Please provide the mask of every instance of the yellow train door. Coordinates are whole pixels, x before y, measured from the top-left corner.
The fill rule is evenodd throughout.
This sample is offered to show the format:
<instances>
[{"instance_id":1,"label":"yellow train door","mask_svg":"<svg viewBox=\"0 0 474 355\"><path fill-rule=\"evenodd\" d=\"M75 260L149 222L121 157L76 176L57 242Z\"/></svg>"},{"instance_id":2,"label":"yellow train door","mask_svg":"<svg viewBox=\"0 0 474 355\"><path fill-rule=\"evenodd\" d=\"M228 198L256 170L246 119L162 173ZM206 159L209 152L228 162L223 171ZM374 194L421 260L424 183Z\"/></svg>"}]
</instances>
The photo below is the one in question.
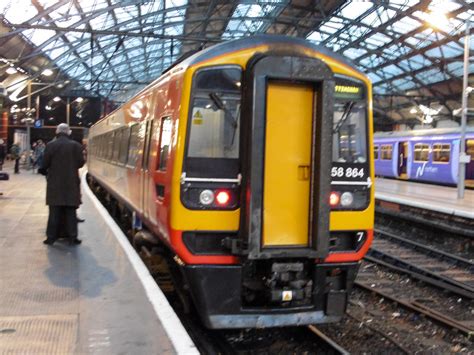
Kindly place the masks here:
<instances>
[{"instance_id":1,"label":"yellow train door","mask_svg":"<svg viewBox=\"0 0 474 355\"><path fill-rule=\"evenodd\" d=\"M263 207L263 247L277 247L286 246L305 247L309 245L309 225L311 165L312 128L314 93L313 85L299 84L277 81L270 81L267 87L264 168Z\"/></svg>"}]
</instances>

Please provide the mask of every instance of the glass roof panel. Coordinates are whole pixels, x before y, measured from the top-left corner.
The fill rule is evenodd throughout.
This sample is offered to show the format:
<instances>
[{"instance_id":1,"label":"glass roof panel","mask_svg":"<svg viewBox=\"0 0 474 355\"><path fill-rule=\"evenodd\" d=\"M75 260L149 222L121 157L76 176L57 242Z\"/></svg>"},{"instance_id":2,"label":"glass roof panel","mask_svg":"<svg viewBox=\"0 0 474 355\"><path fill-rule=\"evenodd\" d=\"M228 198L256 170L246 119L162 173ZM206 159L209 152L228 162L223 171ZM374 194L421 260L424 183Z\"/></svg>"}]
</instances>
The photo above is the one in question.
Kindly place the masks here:
<instances>
[{"instance_id":1,"label":"glass roof panel","mask_svg":"<svg viewBox=\"0 0 474 355\"><path fill-rule=\"evenodd\" d=\"M432 0L428 7L428 10L433 11L435 11L445 13L453 11L458 9L462 6L458 2L449 0Z\"/></svg>"},{"instance_id":2,"label":"glass roof panel","mask_svg":"<svg viewBox=\"0 0 474 355\"><path fill-rule=\"evenodd\" d=\"M392 76L398 75L403 73L403 70L397 66L393 64L388 66L387 66L383 68L383 70L389 77Z\"/></svg>"},{"instance_id":3,"label":"glass roof panel","mask_svg":"<svg viewBox=\"0 0 474 355\"><path fill-rule=\"evenodd\" d=\"M425 83L433 83L438 82L444 80L448 79L447 78L446 74L439 71L441 70L438 69L429 69L429 70L419 73L416 74L416 77Z\"/></svg>"},{"instance_id":4,"label":"glass roof panel","mask_svg":"<svg viewBox=\"0 0 474 355\"><path fill-rule=\"evenodd\" d=\"M389 9L381 10L380 8L378 9L367 16L364 17L361 21L365 24L374 27L378 26L386 22L390 19L395 16L396 12L393 10Z\"/></svg>"},{"instance_id":5,"label":"glass roof panel","mask_svg":"<svg viewBox=\"0 0 474 355\"><path fill-rule=\"evenodd\" d=\"M382 77L381 77L375 73L371 72L369 73L368 74L369 78L371 79L374 84L379 81L382 80Z\"/></svg>"},{"instance_id":6,"label":"glass roof panel","mask_svg":"<svg viewBox=\"0 0 474 355\"><path fill-rule=\"evenodd\" d=\"M72 4L66 4L52 12L48 15L55 21L55 24L59 27L68 27L80 21L81 17L75 6L72 6Z\"/></svg>"},{"instance_id":7,"label":"glass roof panel","mask_svg":"<svg viewBox=\"0 0 474 355\"><path fill-rule=\"evenodd\" d=\"M57 58L64 53L64 49L60 44L58 47L57 41L56 41L49 44L43 49L46 54L53 60Z\"/></svg>"},{"instance_id":8,"label":"glass roof panel","mask_svg":"<svg viewBox=\"0 0 474 355\"><path fill-rule=\"evenodd\" d=\"M33 43L38 46L40 45L55 35L56 33L55 31L49 30L38 29L34 29L32 30L27 30L23 32L23 35L27 38Z\"/></svg>"},{"instance_id":9,"label":"glass roof panel","mask_svg":"<svg viewBox=\"0 0 474 355\"><path fill-rule=\"evenodd\" d=\"M393 80L392 85L396 87L400 90L408 90L414 88L415 86L414 82L412 80L404 78L401 79Z\"/></svg>"},{"instance_id":10,"label":"glass roof panel","mask_svg":"<svg viewBox=\"0 0 474 355\"><path fill-rule=\"evenodd\" d=\"M234 11L230 20L222 36L224 38L236 38L242 35L242 33L254 33L259 31L264 24L263 19L278 8L274 4L284 3L284 0L270 0L262 4L239 4ZM259 20L253 20L250 18L259 18Z\"/></svg>"},{"instance_id":11,"label":"glass roof panel","mask_svg":"<svg viewBox=\"0 0 474 355\"><path fill-rule=\"evenodd\" d=\"M1 11L5 17L9 22L18 24L24 22L38 14L38 12L34 6L18 6L18 1L14 0L4 0L0 1L4 4L0 5Z\"/></svg>"},{"instance_id":12,"label":"glass roof panel","mask_svg":"<svg viewBox=\"0 0 474 355\"><path fill-rule=\"evenodd\" d=\"M359 57L367 53L367 50L366 50L362 48L349 48L348 50L344 51L344 55L352 59L358 58Z\"/></svg>"},{"instance_id":13,"label":"glass roof panel","mask_svg":"<svg viewBox=\"0 0 474 355\"><path fill-rule=\"evenodd\" d=\"M373 4L370 2L361 2L357 1L355 2L349 2L340 12L340 14L344 17L351 19L355 19L366 12L368 10L372 8Z\"/></svg>"},{"instance_id":14,"label":"glass roof panel","mask_svg":"<svg viewBox=\"0 0 474 355\"><path fill-rule=\"evenodd\" d=\"M447 66L448 71L454 75L456 75L460 77L463 75L464 70L464 66L462 62L452 62L454 63L449 63Z\"/></svg>"},{"instance_id":15,"label":"glass roof panel","mask_svg":"<svg viewBox=\"0 0 474 355\"><path fill-rule=\"evenodd\" d=\"M418 21L412 18L408 17L404 17L404 18L392 24L392 28L396 31L402 34L409 32L415 29L420 27L421 23Z\"/></svg>"}]
</instances>

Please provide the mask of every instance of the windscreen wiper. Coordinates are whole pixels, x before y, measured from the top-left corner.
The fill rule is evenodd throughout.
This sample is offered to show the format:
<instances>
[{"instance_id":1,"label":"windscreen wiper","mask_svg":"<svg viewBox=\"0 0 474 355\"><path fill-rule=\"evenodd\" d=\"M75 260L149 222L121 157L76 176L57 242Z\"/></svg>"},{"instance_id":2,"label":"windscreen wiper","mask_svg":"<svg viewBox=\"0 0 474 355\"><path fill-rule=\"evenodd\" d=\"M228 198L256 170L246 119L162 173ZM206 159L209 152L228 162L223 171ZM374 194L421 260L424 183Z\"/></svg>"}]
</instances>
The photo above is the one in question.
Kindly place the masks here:
<instances>
[{"instance_id":1,"label":"windscreen wiper","mask_svg":"<svg viewBox=\"0 0 474 355\"><path fill-rule=\"evenodd\" d=\"M229 120L233 129L232 135L232 139L230 144L229 147L232 147L234 143L235 135L238 125L237 119L238 115L235 118L232 113L225 105L218 94L214 92L213 92L208 95L216 107L224 111L224 117L228 120Z\"/></svg>"},{"instance_id":2,"label":"windscreen wiper","mask_svg":"<svg viewBox=\"0 0 474 355\"><path fill-rule=\"evenodd\" d=\"M343 125L348 118L355 104L355 101L348 101L346 105L344 111L344 112L340 120L337 124L335 128L333 130L333 134L337 133Z\"/></svg>"}]
</instances>

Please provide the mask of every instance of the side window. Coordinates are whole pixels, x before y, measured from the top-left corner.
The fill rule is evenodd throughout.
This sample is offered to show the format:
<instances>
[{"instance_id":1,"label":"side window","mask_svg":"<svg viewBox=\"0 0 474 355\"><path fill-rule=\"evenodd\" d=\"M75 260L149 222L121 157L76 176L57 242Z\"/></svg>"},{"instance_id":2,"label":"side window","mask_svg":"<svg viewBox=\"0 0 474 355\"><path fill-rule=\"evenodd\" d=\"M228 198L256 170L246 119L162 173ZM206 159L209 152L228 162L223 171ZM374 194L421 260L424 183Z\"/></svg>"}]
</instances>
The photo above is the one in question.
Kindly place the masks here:
<instances>
[{"instance_id":1,"label":"side window","mask_svg":"<svg viewBox=\"0 0 474 355\"><path fill-rule=\"evenodd\" d=\"M382 145L381 148L381 159L384 160L391 160L392 158L392 145Z\"/></svg>"},{"instance_id":2,"label":"side window","mask_svg":"<svg viewBox=\"0 0 474 355\"><path fill-rule=\"evenodd\" d=\"M451 144L436 143L434 144L433 145L433 162L438 163L449 163L450 159Z\"/></svg>"},{"instance_id":3,"label":"side window","mask_svg":"<svg viewBox=\"0 0 474 355\"><path fill-rule=\"evenodd\" d=\"M429 160L429 154L430 148L429 144L420 143L416 143L414 147L414 161L417 162L425 162Z\"/></svg>"},{"instance_id":4,"label":"side window","mask_svg":"<svg viewBox=\"0 0 474 355\"><path fill-rule=\"evenodd\" d=\"M377 160L379 156L379 147L378 145L374 145L374 160Z\"/></svg>"},{"instance_id":5,"label":"side window","mask_svg":"<svg viewBox=\"0 0 474 355\"><path fill-rule=\"evenodd\" d=\"M107 153L106 158L107 160L111 160L113 156L114 138L115 132L110 132L106 134L107 138Z\"/></svg>"},{"instance_id":6,"label":"side window","mask_svg":"<svg viewBox=\"0 0 474 355\"><path fill-rule=\"evenodd\" d=\"M159 161L158 170L162 171L166 171L167 164L169 151L169 147L171 142L171 129L172 123L170 117L164 117L161 121L160 138Z\"/></svg>"},{"instance_id":7,"label":"side window","mask_svg":"<svg viewBox=\"0 0 474 355\"><path fill-rule=\"evenodd\" d=\"M119 130L115 131L115 132L113 148L113 154L112 159L114 162L118 162L120 145L121 138L123 130Z\"/></svg>"},{"instance_id":8,"label":"side window","mask_svg":"<svg viewBox=\"0 0 474 355\"><path fill-rule=\"evenodd\" d=\"M127 161L129 146L130 130L128 127L124 129L123 128L120 140L119 153L119 159L118 159L120 163L125 164Z\"/></svg>"},{"instance_id":9,"label":"side window","mask_svg":"<svg viewBox=\"0 0 474 355\"><path fill-rule=\"evenodd\" d=\"M99 137L99 152L98 156L101 158L103 158L104 154L104 137L105 136L101 135Z\"/></svg>"},{"instance_id":10,"label":"side window","mask_svg":"<svg viewBox=\"0 0 474 355\"><path fill-rule=\"evenodd\" d=\"M140 124L136 124L131 127L130 139L129 150L127 165L132 166L136 166L138 155L139 136Z\"/></svg>"}]
</instances>

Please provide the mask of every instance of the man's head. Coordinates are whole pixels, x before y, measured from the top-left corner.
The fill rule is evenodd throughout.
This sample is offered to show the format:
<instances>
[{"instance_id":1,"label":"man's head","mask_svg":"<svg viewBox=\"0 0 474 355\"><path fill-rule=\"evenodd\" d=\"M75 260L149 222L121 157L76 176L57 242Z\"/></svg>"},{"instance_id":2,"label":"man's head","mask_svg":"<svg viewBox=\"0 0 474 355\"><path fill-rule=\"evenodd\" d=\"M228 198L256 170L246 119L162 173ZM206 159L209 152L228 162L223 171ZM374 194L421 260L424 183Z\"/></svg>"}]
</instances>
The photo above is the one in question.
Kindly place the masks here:
<instances>
[{"instance_id":1,"label":"man's head","mask_svg":"<svg viewBox=\"0 0 474 355\"><path fill-rule=\"evenodd\" d=\"M58 125L56 129L56 134L64 134L69 135L71 134L71 130L68 124L64 123L62 123Z\"/></svg>"}]
</instances>

